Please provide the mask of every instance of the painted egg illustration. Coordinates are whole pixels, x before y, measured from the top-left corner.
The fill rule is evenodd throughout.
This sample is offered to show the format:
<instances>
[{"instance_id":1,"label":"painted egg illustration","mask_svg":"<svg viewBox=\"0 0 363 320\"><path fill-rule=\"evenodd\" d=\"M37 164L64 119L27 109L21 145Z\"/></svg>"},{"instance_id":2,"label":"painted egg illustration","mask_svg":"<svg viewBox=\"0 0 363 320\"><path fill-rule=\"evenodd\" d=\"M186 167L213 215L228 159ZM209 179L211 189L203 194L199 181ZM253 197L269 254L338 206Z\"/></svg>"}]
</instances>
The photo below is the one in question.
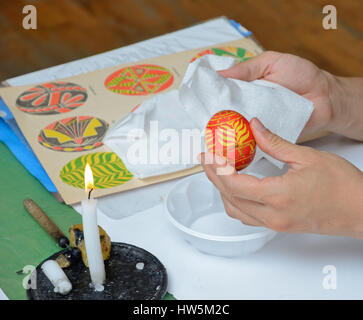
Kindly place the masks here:
<instances>
[{"instance_id":1,"label":"painted egg illustration","mask_svg":"<svg viewBox=\"0 0 363 320\"><path fill-rule=\"evenodd\" d=\"M55 151L76 152L90 150L102 146L102 140L104 137L108 128L108 124L100 118L88 116L76 116L55 121L42 129L38 137L38 142L45 147Z\"/></svg>"},{"instance_id":2,"label":"painted egg illustration","mask_svg":"<svg viewBox=\"0 0 363 320\"><path fill-rule=\"evenodd\" d=\"M168 88L173 84L174 78L173 74L167 69L161 66L155 65L143 64L123 68L113 73L107 77L104 84L107 89L111 91L119 94L135 96L154 94L162 91Z\"/></svg>"},{"instance_id":3,"label":"painted egg illustration","mask_svg":"<svg viewBox=\"0 0 363 320\"><path fill-rule=\"evenodd\" d=\"M229 163L234 164L236 170L241 170L248 166L252 161L255 155L256 147L256 143L247 119L237 112L230 110L224 110L215 114L209 121L206 128L205 140L208 151L219 155L227 159Z\"/></svg>"},{"instance_id":4,"label":"painted egg illustration","mask_svg":"<svg viewBox=\"0 0 363 320\"><path fill-rule=\"evenodd\" d=\"M18 109L29 114L42 115L49 115L65 113L72 111L81 106L86 102L88 95L86 89L77 84L63 81L53 81L55 82L44 83L29 89L21 94L16 101L16 105Z\"/></svg>"},{"instance_id":5,"label":"painted egg illustration","mask_svg":"<svg viewBox=\"0 0 363 320\"><path fill-rule=\"evenodd\" d=\"M133 174L128 170L122 160L113 152L97 152L91 153L76 158L67 163L61 170L59 176L64 183L77 188L84 189L84 173L86 164L89 164L92 168L95 189L101 189L110 188L124 184L133 178Z\"/></svg>"},{"instance_id":6,"label":"painted egg illustration","mask_svg":"<svg viewBox=\"0 0 363 320\"><path fill-rule=\"evenodd\" d=\"M214 55L221 56L233 57L236 61L238 63L242 62L251 58L255 56L255 54L248 50L240 47L228 46L224 46L226 47L221 47L211 48L200 52L192 58L190 62L192 62L201 57L205 55L210 54Z\"/></svg>"}]
</instances>

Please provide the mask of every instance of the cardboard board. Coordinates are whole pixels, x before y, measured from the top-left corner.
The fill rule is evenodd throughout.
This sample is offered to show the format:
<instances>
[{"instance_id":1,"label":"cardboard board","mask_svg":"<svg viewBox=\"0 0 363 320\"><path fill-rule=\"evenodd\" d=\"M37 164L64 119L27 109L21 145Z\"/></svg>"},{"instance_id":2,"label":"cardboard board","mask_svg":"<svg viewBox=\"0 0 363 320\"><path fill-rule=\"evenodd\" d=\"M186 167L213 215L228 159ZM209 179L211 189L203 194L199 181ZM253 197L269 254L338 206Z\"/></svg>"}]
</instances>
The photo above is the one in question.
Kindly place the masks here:
<instances>
[{"instance_id":1,"label":"cardboard board","mask_svg":"<svg viewBox=\"0 0 363 320\"><path fill-rule=\"evenodd\" d=\"M140 61L136 63L125 64L91 72L61 80L69 84L51 84L34 90L35 85L1 88L0 94L13 114L19 127L41 163L62 197L67 204L74 204L85 198L85 192L82 188L73 186L66 183L61 179L60 174L65 165L77 158L87 154L111 152L106 146L98 146L99 142L97 139L105 132L105 122L110 126L116 121L132 110L143 101L159 93L178 88L188 65L193 58L211 47L197 49ZM129 179L122 184L113 184L113 181L102 181L104 189L95 190L93 196L98 197L114 193L137 188L152 184L177 178L201 171L201 167L197 166L191 169L170 174L141 180L136 178ZM156 85L146 85L142 88L136 88L137 95L123 94L131 90L124 90L122 95L114 91L123 89L111 89L114 79L111 75L122 69L133 74L134 78L138 73L149 72L150 77L154 71L159 81ZM96 118L97 123L89 126L87 133L81 140L86 140L90 143L83 146L78 136L74 138L79 146L65 146L59 142L69 139L69 135L60 135L54 136L54 124L60 125L59 121L63 120L67 130L75 131L84 130L84 124L75 122L80 121L91 122L84 117ZM249 37L235 41L214 45L213 48L232 46L246 49L255 56L259 54L264 50ZM142 65L155 65L164 68L152 67L150 72L144 67L134 67ZM34 98L38 99L36 104L40 106L47 100L49 106L34 107ZM59 102L57 109L52 109L51 99ZM81 180L79 171L72 179ZM109 83L108 89L104 83ZM123 69L127 67L132 67L132 69ZM33 104L29 107L30 100ZM67 167L72 167L72 163ZM43 134L39 133L43 130Z\"/></svg>"}]
</instances>

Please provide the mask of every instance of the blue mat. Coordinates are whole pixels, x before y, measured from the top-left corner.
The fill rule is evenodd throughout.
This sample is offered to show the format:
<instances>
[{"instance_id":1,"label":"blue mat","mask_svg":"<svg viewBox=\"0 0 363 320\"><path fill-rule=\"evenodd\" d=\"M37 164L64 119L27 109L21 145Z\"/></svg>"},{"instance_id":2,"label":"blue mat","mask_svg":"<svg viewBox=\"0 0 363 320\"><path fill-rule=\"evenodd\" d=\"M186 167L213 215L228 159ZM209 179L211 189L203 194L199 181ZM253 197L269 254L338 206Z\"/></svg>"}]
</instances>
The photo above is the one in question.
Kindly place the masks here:
<instances>
[{"instance_id":1,"label":"blue mat","mask_svg":"<svg viewBox=\"0 0 363 320\"><path fill-rule=\"evenodd\" d=\"M31 174L41 182L48 191L53 192L57 192L56 188L45 171L29 145L18 127L14 118L12 114L0 96L0 112L5 113L5 117L0 117L0 139Z\"/></svg>"}]
</instances>

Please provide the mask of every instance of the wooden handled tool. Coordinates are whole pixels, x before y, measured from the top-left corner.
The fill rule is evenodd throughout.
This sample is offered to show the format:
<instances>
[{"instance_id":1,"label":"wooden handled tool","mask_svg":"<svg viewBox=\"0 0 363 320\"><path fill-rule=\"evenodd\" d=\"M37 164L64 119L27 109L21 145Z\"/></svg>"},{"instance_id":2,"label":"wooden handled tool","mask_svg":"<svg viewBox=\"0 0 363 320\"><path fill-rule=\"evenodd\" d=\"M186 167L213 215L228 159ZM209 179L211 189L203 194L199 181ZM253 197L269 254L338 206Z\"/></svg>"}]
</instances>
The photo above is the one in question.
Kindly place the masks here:
<instances>
[{"instance_id":1,"label":"wooden handled tool","mask_svg":"<svg viewBox=\"0 0 363 320\"><path fill-rule=\"evenodd\" d=\"M51 219L47 215L32 199L26 198L23 202L25 208L28 212L42 227L58 244L60 247L64 248L68 247L69 243L69 239L65 235Z\"/></svg>"}]
</instances>

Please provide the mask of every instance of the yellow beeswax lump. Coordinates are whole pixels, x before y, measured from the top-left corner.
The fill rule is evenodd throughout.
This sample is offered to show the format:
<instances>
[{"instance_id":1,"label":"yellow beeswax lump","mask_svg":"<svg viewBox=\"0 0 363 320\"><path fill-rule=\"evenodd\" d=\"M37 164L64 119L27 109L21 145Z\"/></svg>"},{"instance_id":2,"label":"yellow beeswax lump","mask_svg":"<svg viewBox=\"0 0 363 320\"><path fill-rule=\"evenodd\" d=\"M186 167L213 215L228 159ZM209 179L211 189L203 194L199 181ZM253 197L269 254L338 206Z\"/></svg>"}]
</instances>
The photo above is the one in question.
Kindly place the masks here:
<instances>
[{"instance_id":1,"label":"yellow beeswax lump","mask_svg":"<svg viewBox=\"0 0 363 320\"><path fill-rule=\"evenodd\" d=\"M83 231L83 226L82 224L78 224L70 227L69 231L70 241L70 245L77 248L81 251L82 257L82 259L86 267L88 267L88 263L85 245ZM109 259L110 255L111 247L111 242L110 238L104 230L99 226L98 225L101 245L103 258L105 260Z\"/></svg>"}]
</instances>

